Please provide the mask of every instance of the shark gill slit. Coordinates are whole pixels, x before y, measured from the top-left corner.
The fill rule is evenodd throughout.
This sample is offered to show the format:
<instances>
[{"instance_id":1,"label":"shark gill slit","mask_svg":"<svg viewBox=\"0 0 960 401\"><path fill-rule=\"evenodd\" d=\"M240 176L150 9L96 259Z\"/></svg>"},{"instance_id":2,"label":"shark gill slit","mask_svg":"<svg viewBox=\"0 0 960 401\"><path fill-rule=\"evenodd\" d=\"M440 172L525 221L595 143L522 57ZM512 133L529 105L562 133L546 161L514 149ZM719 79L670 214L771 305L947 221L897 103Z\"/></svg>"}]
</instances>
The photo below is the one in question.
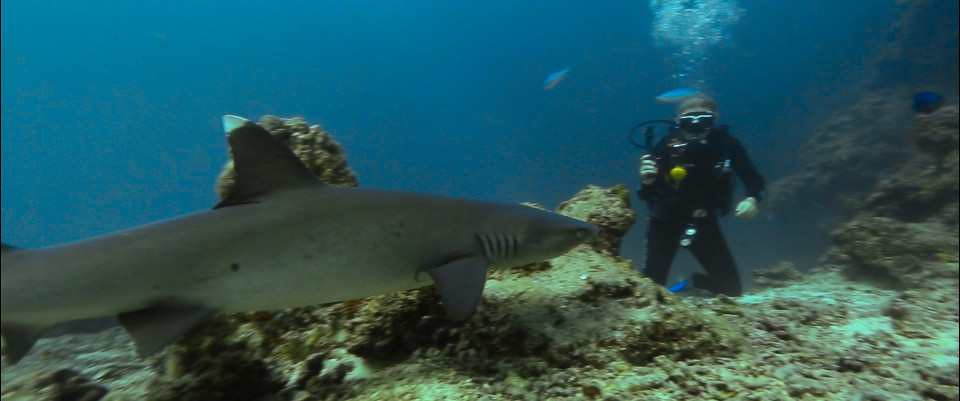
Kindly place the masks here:
<instances>
[{"instance_id":1,"label":"shark gill slit","mask_svg":"<svg viewBox=\"0 0 960 401\"><path fill-rule=\"evenodd\" d=\"M502 260L506 258L506 243L504 235L502 233L496 235L497 242L498 248L498 260Z\"/></svg>"},{"instance_id":2,"label":"shark gill slit","mask_svg":"<svg viewBox=\"0 0 960 401\"><path fill-rule=\"evenodd\" d=\"M477 234L477 236L480 240L483 246L484 254L489 262L493 262L494 255L492 253L491 247L490 240L486 234Z\"/></svg>"}]
</instances>

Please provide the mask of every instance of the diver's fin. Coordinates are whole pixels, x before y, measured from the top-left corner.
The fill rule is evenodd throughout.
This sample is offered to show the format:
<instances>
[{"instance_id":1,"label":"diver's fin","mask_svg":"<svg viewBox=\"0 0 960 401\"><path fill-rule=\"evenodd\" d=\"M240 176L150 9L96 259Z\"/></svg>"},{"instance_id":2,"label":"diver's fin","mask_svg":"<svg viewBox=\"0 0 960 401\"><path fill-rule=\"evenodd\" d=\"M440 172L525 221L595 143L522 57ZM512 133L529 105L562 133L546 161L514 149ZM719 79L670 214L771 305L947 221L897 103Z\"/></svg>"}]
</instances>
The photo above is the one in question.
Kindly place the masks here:
<instances>
[{"instance_id":1,"label":"diver's fin","mask_svg":"<svg viewBox=\"0 0 960 401\"><path fill-rule=\"evenodd\" d=\"M214 207L218 208L256 202L263 196L278 190L310 186L324 185L299 159L289 148L262 127L238 116L225 115L223 119L223 128L227 133L236 179L228 197Z\"/></svg>"},{"instance_id":2,"label":"diver's fin","mask_svg":"<svg viewBox=\"0 0 960 401\"><path fill-rule=\"evenodd\" d=\"M689 279L685 279L667 288L669 290L668 291L676 293L684 290L687 289L689 283Z\"/></svg>"},{"instance_id":3,"label":"diver's fin","mask_svg":"<svg viewBox=\"0 0 960 401\"><path fill-rule=\"evenodd\" d=\"M487 259L483 256L473 256L457 259L446 264L426 270L433 280L435 285L435 290L440 296L442 302L450 318L457 322L467 319L476 309L481 299L487 273Z\"/></svg>"},{"instance_id":4,"label":"diver's fin","mask_svg":"<svg viewBox=\"0 0 960 401\"><path fill-rule=\"evenodd\" d=\"M2 335L5 341L5 348L8 364L15 364L23 358L31 349L35 343L45 331L46 327L31 326L7 322L2 322Z\"/></svg>"},{"instance_id":5,"label":"diver's fin","mask_svg":"<svg viewBox=\"0 0 960 401\"><path fill-rule=\"evenodd\" d=\"M119 322L134 340L138 354L142 356L147 356L157 353L165 347L207 320L214 312L208 308L192 306L158 306L121 314L117 316Z\"/></svg>"}]
</instances>

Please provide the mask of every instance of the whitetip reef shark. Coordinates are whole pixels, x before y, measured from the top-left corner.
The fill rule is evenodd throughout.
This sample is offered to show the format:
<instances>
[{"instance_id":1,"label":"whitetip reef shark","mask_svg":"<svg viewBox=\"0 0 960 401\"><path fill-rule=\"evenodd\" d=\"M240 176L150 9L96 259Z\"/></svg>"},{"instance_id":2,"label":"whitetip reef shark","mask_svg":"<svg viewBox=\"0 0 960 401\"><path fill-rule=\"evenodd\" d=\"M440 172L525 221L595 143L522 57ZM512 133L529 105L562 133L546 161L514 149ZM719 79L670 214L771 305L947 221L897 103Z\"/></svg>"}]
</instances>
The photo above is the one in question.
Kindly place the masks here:
<instances>
[{"instance_id":1,"label":"whitetip reef shark","mask_svg":"<svg viewBox=\"0 0 960 401\"><path fill-rule=\"evenodd\" d=\"M423 287L432 283L451 319L464 320L474 312L480 301L488 269L515 266L553 258L594 237L599 229L592 224L527 206L448 197L412 192L339 187L322 184L285 145L260 126L237 116L224 116L223 121L234 163L236 182L231 194L212 209L71 243L38 249L2 248L2 332L8 362L15 363L25 356L47 327L62 321L113 315L134 340L139 355L152 355L217 313L269 310L335 302Z\"/></svg>"}]
</instances>

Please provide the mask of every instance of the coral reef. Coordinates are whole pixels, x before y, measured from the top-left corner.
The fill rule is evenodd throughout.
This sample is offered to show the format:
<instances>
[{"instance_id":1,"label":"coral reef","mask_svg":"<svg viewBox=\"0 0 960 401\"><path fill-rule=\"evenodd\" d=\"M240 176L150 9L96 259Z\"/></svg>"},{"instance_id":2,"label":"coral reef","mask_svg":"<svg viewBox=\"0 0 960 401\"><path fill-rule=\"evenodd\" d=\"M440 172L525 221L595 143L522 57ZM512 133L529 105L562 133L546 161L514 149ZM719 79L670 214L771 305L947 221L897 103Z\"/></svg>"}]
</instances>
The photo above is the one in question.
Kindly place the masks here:
<instances>
[{"instance_id":1,"label":"coral reef","mask_svg":"<svg viewBox=\"0 0 960 401\"><path fill-rule=\"evenodd\" d=\"M940 279L957 279L957 271L944 266L944 262L956 262L958 250L957 236L946 231L940 223L928 224L906 223L883 217L864 217L845 223L831 233L835 245L823 256L820 268L827 269L831 266L839 266L848 277L855 280L871 280L875 284L896 289L913 288L924 288Z\"/></svg>"},{"instance_id":2,"label":"coral reef","mask_svg":"<svg viewBox=\"0 0 960 401\"><path fill-rule=\"evenodd\" d=\"M831 234L834 245L822 258L819 270L836 270L844 272L849 278L870 280L877 284L898 289L919 289L957 280L958 234L958 212L960 192L960 166L957 147L960 136L957 105L951 105L918 119L916 126L912 128L912 136L920 145L910 158L901 164L901 168L877 184L862 201L855 203L857 212L853 218L835 228Z\"/></svg>"},{"instance_id":3,"label":"coral reef","mask_svg":"<svg viewBox=\"0 0 960 401\"><path fill-rule=\"evenodd\" d=\"M157 375L149 386L147 400L181 400L186 401L254 399L265 399L282 389L282 382L277 372L272 369L251 350L247 350L247 341L239 341L231 337L236 331L237 326L235 318L220 316L213 319L200 330L166 348L163 360L158 360L155 368Z\"/></svg>"},{"instance_id":4,"label":"coral reef","mask_svg":"<svg viewBox=\"0 0 960 401\"><path fill-rule=\"evenodd\" d=\"M547 272L563 273L556 277L511 275L488 283L489 294L480 313L462 325L453 325L434 313L407 320L418 329L400 332L402 319L390 317L397 311L373 301L315 308L310 323L284 319L285 312L240 323L226 342L246 342L246 352L260 353L271 377L282 379L283 387L268 395L238 399L289 400L378 400L387 399L482 400L489 399L552 400L715 399L956 400L958 395L956 286L953 290L952 309L926 302L919 292L877 288L866 282L851 282L836 272L822 271L783 287L759 291L739 298L678 298L631 272L629 266L613 264L597 272L592 264L611 260L584 246L555 262ZM114 389L112 400L158 399L141 388L136 391ZM213 399L235 399L197 387L180 394ZM152 392L165 392L158 377L170 373L144 367L153 376ZM390 345L375 347L380 338L409 343L398 352ZM552 283L543 296L530 289L530 283ZM10 389L5 378L4 397L18 393ZM304 309L286 316L307 317ZM232 372L219 368L213 371L227 376ZM947 290L935 290L942 297L950 297ZM45 339L44 350L54 346ZM35 395L24 400L44 399Z\"/></svg>"},{"instance_id":5,"label":"coral reef","mask_svg":"<svg viewBox=\"0 0 960 401\"><path fill-rule=\"evenodd\" d=\"M960 190L960 173L958 151L960 115L960 109L956 103L942 108L930 114L917 116L916 124L910 130L911 136L919 151L910 153L912 157L897 165L898 169L887 178L880 182L857 208L861 213L896 218L904 221L919 222L933 217L945 224L956 228L958 223L956 196Z\"/></svg>"},{"instance_id":6,"label":"coral reef","mask_svg":"<svg viewBox=\"0 0 960 401\"><path fill-rule=\"evenodd\" d=\"M752 287L756 290L768 288L783 287L790 285L800 280L802 276L794 267L793 263L784 261L775 265L764 268L757 269L752 271L754 286Z\"/></svg>"},{"instance_id":7,"label":"coral reef","mask_svg":"<svg viewBox=\"0 0 960 401\"><path fill-rule=\"evenodd\" d=\"M10 392L4 391L3 400L14 400L23 399L28 400L75 401L99 401L108 393L108 389L91 381L76 371L69 369L62 369L50 371L43 371L34 377L29 377L9 386Z\"/></svg>"},{"instance_id":8,"label":"coral reef","mask_svg":"<svg viewBox=\"0 0 960 401\"><path fill-rule=\"evenodd\" d=\"M155 375L148 362L138 357L134 352L134 345L120 327L115 327L96 333L77 333L63 334L57 337L40 339L33 354L13 366L7 365L5 359L2 371L2 388L0 400L39 401L64 400L66 393L101 397L109 401L114 394L123 394L126 399L142 399L148 384ZM102 395L99 389L108 390L107 396Z\"/></svg>"}]
</instances>

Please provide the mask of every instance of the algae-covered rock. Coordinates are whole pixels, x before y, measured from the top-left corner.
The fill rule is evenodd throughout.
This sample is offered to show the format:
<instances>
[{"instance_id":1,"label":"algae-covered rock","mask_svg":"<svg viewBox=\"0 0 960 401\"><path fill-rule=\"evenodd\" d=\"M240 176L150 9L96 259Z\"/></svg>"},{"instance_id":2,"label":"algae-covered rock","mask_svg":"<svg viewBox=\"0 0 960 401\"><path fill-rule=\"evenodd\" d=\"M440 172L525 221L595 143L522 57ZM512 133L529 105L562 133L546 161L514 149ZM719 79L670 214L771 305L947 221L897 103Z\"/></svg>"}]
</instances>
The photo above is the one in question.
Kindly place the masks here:
<instances>
[{"instance_id":1,"label":"algae-covered rock","mask_svg":"<svg viewBox=\"0 0 960 401\"><path fill-rule=\"evenodd\" d=\"M263 360L257 351L249 347L249 339L237 338L238 319L240 315L223 315L214 318L190 335L167 347L157 369L158 375L150 385L150 393L147 399L153 401L199 401L203 400L268 399L282 388L283 383L278 373Z\"/></svg>"},{"instance_id":2,"label":"algae-covered rock","mask_svg":"<svg viewBox=\"0 0 960 401\"><path fill-rule=\"evenodd\" d=\"M285 119L269 115L262 118L258 124L285 143L304 163L312 172L324 182L331 185L355 187L358 182L354 173L347 165L344 150L321 125L309 126L303 118L296 117ZM221 199L225 199L235 179L232 159L224 166L216 183L216 191Z\"/></svg>"},{"instance_id":3,"label":"algae-covered rock","mask_svg":"<svg viewBox=\"0 0 960 401\"><path fill-rule=\"evenodd\" d=\"M916 152L885 179L879 182L877 186L857 208L872 215L890 217L912 222L919 222L930 219L934 219L956 228L958 223L958 193L960 193L960 160L957 147L960 140L960 129L958 125L958 105L952 104L927 115L917 115L916 123L910 130L911 136L922 152Z\"/></svg>"},{"instance_id":4,"label":"algae-covered rock","mask_svg":"<svg viewBox=\"0 0 960 401\"><path fill-rule=\"evenodd\" d=\"M104 398L109 392L108 388L93 381L76 370L68 369L57 369L46 371L42 371L33 376L22 379L9 385L5 384L5 388L2 399L12 401L98 401Z\"/></svg>"},{"instance_id":5,"label":"algae-covered rock","mask_svg":"<svg viewBox=\"0 0 960 401\"><path fill-rule=\"evenodd\" d=\"M479 311L464 323L454 323L447 319L430 287L333 305L271 313L254 322L243 323L243 328L260 333L246 336L249 348L264 350L264 359L273 363L288 377L287 387L302 393L320 393L342 398L366 394L384 384L378 381L392 369L380 369L361 382L346 383L357 366L413 366L424 364L453 367L469 374L492 378L498 384L494 393L530 391L535 382L546 380L555 369L581 368L603 369L618 362L644 366L659 358L682 360L736 353L739 331L721 319L696 311L660 286L636 274L630 263L601 255L587 246L583 246L551 262L552 268L534 273L504 270L488 281ZM594 384L568 383L571 394L602 390ZM329 369L331 350L339 350L339 359L349 360L340 371Z\"/></svg>"},{"instance_id":6,"label":"algae-covered rock","mask_svg":"<svg viewBox=\"0 0 960 401\"><path fill-rule=\"evenodd\" d=\"M608 255L619 255L621 239L633 225L636 219L636 212L630 208L629 192L622 184L609 188L605 188L589 185L580 191L571 199L562 203L556 212L564 215L593 223L599 227L600 231L597 237L591 241L591 246L600 253Z\"/></svg>"},{"instance_id":7,"label":"algae-covered rock","mask_svg":"<svg viewBox=\"0 0 960 401\"><path fill-rule=\"evenodd\" d=\"M957 280L957 271L944 266L944 262L956 261L958 253L958 239L937 223L905 223L885 217L866 217L856 219L840 226L831 233L831 237L836 245L824 256L823 264L842 266L842 270L852 279L868 281L891 288L926 288L941 279Z\"/></svg>"},{"instance_id":8,"label":"algae-covered rock","mask_svg":"<svg viewBox=\"0 0 960 401\"><path fill-rule=\"evenodd\" d=\"M69 400L70 394L86 397L103 396L103 400L113 401L128 400L141 400L145 398L149 381L155 376L147 360L136 355L133 344L126 332L120 327L113 327L96 333L59 333L54 336L41 338L35 345L34 351L14 366L4 357L2 369L2 388L0 395L1 400L32 401Z\"/></svg>"},{"instance_id":9,"label":"algae-covered rock","mask_svg":"<svg viewBox=\"0 0 960 401\"><path fill-rule=\"evenodd\" d=\"M958 150L960 126L960 105L952 104L940 108L931 113L917 115L917 123L911 131L912 140L925 152L937 155L941 159L951 154L956 155Z\"/></svg>"},{"instance_id":10,"label":"algae-covered rock","mask_svg":"<svg viewBox=\"0 0 960 401\"><path fill-rule=\"evenodd\" d=\"M787 286L794 282L798 281L802 276L794 267L793 263L784 261L771 266L752 271L754 286L754 290Z\"/></svg>"}]
</instances>

